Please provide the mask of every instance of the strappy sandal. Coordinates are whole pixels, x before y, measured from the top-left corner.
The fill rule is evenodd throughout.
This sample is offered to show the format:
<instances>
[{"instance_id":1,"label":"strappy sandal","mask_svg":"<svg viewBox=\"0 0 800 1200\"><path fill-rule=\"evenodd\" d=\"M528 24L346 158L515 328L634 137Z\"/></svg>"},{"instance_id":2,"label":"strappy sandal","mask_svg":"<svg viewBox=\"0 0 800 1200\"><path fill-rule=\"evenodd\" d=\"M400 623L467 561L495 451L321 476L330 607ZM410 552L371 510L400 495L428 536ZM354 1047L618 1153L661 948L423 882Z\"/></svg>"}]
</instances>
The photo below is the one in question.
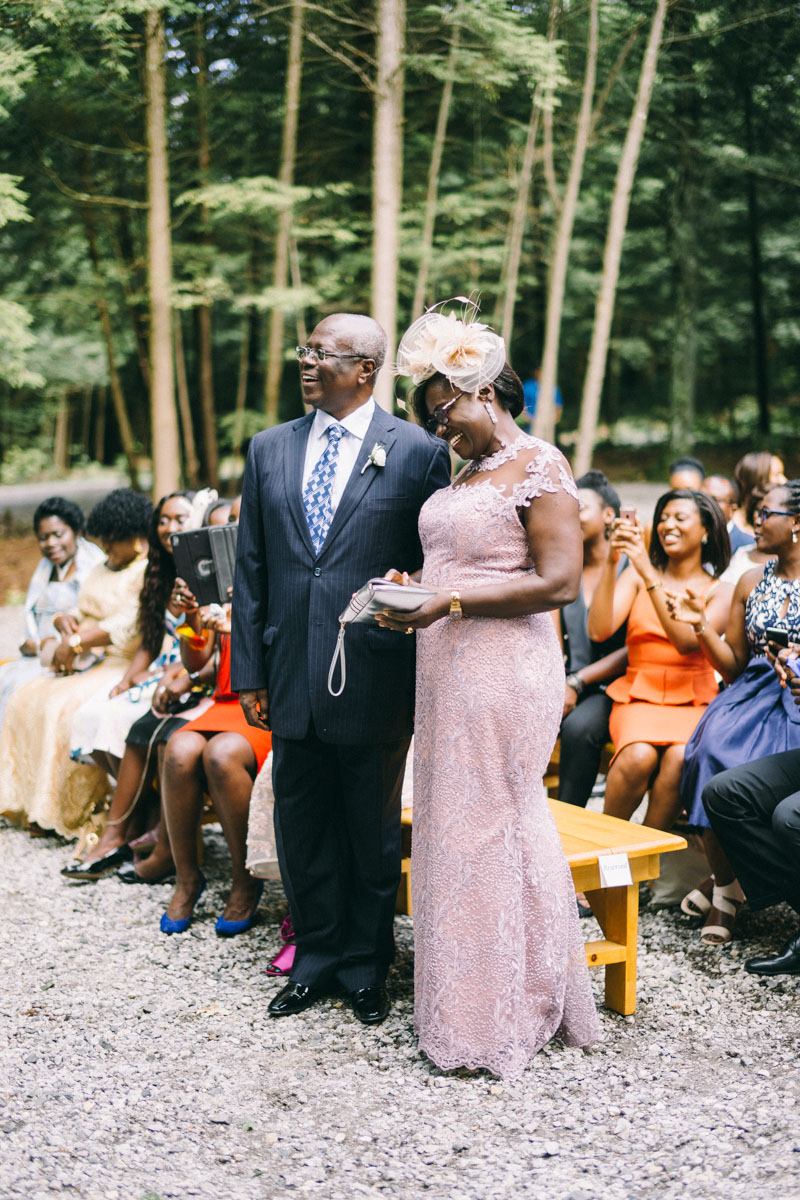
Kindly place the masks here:
<instances>
[{"instance_id":1,"label":"strappy sandal","mask_svg":"<svg viewBox=\"0 0 800 1200\"><path fill-rule=\"evenodd\" d=\"M724 887L714 886L711 906L700 936L704 945L713 946L720 946L728 943L732 937L738 911L744 897L738 882L734 882Z\"/></svg>"},{"instance_id":2,"label":"strappy sandal","mask_svg":"<svg viewBox=\"0 0 800 1200\"><path fill-rule=\"evenodd\" d=\"M685 915L696 918L705 918L709 914L712 904L712 895L714 887L714 876L712 875L701 882L698 887L690 891L680 902L680 909Z\"/></svg>"}]
</instances>

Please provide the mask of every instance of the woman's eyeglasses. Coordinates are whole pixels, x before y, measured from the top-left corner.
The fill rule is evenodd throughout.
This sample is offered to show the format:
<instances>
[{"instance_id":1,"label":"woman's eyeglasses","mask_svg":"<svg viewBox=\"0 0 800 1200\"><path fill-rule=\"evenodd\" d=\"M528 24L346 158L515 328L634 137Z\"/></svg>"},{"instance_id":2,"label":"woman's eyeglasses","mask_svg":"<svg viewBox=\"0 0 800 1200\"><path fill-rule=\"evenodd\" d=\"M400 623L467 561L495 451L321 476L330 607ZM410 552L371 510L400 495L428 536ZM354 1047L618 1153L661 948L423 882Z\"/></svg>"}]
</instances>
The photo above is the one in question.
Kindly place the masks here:
<instances>
[{"instance_id":1,"label":"woman's eyeglasses","mask_svg":"<svg viewBox=\"0 0 800 1200\"><path fill-rule=\"evenodd\" d=\"M337 353L321 348L317 348L305 346L296 346L295 351L298 361L305 359L314 359L318 362L324 362L327 358L345 359L349 358L354 359L362 359L366 357L362 354L348 353Z\"/></svg>"},{"instance_id":2,"label":"woman's eyeglasses","mask_svg":"<svg viewBox=\"0 0 800 1200\"><path fill-rule=\"evenodd\" d=\"M778 515L791 516L795 517L799 514L790 512L786 510L779 510L762 507L758 507L754 512L754 522L759 524L769 517Z\"/></svg>"},{"instance_id":3,"label":"woman's eyeglasses","mask_svg":"<svg viewBox=\"0 0 800 1200\"><path fill-rule=\"evenodd\" d=\"M446 427L449 423L449 411L463 395L468 394L462 391L445 403L434 408L430 416L425 423L425 427L428 432L435 435L439 427Z\"/></svg>"}]
</instances>

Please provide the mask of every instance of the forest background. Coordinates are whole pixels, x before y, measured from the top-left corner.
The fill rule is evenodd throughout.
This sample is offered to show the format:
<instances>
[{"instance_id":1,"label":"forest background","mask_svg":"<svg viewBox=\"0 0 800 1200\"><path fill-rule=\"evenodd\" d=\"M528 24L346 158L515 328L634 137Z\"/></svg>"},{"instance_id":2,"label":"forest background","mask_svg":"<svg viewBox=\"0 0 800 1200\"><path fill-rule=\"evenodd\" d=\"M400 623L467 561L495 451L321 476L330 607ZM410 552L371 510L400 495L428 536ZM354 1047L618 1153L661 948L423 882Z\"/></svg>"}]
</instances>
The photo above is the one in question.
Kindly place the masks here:
<instances>
[{"instance_id":1,"label":"forest background","mask_svg":"<svg viewBox=\"0 0 800 1200\"><path fill-rule=\"evenodd\" d=\"M565 400L557 437L581 471L595 458L629 474L662 473L669 454L697 449L729 470L742 452L761 445L779 451L797 475L800 351L798 190L800 7L775 0L472 0L342 3L176 0L157 9L143 0L1 0L0 16L0 482L10 483L87 464L124 462L132 481L162 494L178 485L236 480L246 439L261 427L301 413L294 349L327 311L370 311L394 337L429 304L458 295L479 295L483 316L505 335L511 362L523 377L542 364L537 432L553 436L555 379ZM404 388L386 372L379 400L390 408Z\"/></svg>"}]
</instances>

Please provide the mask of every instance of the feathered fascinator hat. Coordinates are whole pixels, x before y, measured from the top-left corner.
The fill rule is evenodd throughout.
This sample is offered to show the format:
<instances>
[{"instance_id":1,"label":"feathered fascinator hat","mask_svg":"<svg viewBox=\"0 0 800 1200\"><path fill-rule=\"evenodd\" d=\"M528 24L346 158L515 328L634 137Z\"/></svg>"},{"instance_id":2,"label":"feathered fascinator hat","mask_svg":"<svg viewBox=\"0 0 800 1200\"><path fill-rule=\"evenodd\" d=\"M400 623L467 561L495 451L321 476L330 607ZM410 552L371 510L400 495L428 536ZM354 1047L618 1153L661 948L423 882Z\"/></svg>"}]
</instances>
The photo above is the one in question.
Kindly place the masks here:
<instances>
[{"instance_id":1,"label":"feathered fascinator hat","mask_svg":"<svg viewBox=\"0 0 800 1200\"><path fill-rule=\"evenodd\" d=\"M437 373L444 375L454 389L471 392L500 375L506 360L505 341L487 325L476 320L479 309L476 303L461 295L453 299L467 306L460 319L453 311L447 315L436 310L452 301L445 301L431 307L406 331L398 348L396 359L396 373L411 377L415 386Z\"/></svg>"}]
</instances>

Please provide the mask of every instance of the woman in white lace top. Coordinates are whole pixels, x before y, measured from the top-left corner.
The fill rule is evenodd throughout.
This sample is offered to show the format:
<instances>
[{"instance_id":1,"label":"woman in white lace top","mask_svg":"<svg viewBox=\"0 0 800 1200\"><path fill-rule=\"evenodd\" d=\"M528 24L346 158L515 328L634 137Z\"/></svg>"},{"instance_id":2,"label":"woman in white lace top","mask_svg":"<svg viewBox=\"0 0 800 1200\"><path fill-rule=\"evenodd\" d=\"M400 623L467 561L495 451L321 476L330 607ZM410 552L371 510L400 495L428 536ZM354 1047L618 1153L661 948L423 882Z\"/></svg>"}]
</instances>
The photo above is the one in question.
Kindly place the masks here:
<instances>
[{"instance_id":1,"label":"woman in white lace top","mask_svg":"<svg viewBox=\"0 0 800 1200\"><path fill-rule=\"evenodd\" d=\"M582 551L576 491L567 463L555 447L521 432L513 419L522 410L522 385L503 357L500 366L487 354L474 356L470 369L422 372L414 403L419 419L469 462L451 486L432 495L420 513L420 531L425 557L421 579L437 594L415 613L383 615L381 624L419 630L414 763L415 794L412 876L415 941L415 1024L423 1051L442 1068L484 1068L513 1079L548 1040L558 1033L570 1045L585 1045L597 1039L598 1031L570 874L541 781L557 736L566 691L563 662L550 611L574 599L579 585ZM475 342L475 324L442 332Z\"/></svg>"}]
</instances>

